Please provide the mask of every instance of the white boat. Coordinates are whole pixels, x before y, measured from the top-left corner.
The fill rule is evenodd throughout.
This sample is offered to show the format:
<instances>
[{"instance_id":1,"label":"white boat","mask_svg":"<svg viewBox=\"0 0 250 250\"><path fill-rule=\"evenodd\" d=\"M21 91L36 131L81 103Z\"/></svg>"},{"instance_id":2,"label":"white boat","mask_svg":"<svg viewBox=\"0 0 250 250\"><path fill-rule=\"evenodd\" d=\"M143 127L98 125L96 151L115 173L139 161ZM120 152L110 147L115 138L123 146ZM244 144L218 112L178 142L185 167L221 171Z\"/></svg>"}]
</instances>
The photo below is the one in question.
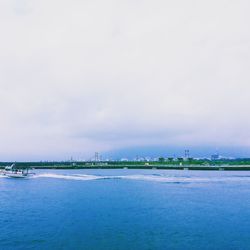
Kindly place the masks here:
<instances>
[{"instance_id":1,"label":"white boat","mask_svg":"<svg viewBox=\"0 0 250 250\"><path fill-rule=\"evenodd\" d=\"M29 175L22 173L24 172L15 172L11 173L4 173L5 176L13 178L25 178Z\"/></svg>"},{"instance_id":2,"label":"white boat","mask_svg":"<svg viewBox=\"0 0 250 250\"><path fill-rule=\"evenodd\" d=\"M28 172L28 168L24 167L19 167L15 166L15 164L10 165L12 166L7 166L3 172L4 175L11 178L24 178L28 177L29 173Z\"/></svg>"}]
</instances>

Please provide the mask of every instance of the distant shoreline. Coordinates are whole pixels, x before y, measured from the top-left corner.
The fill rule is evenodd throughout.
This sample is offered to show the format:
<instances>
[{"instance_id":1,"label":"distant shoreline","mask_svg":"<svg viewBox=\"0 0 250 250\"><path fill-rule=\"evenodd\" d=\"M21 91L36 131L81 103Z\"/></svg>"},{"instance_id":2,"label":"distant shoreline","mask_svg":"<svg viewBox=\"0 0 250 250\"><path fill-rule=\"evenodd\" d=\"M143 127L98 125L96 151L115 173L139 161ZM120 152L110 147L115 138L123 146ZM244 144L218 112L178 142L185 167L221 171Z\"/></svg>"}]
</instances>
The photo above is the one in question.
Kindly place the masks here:
<instances>
[{"instance_id":1,"label":"distant shoreline","mask_svg":"<svg viewBox=\"0 0 250 250\"><path fill-rule=\"evenodd\" d=\"M151 165L125 165L127 164L120 165L114 164L104 165L100 164L97 164L93 165L48 165L44 166L30 165L27 167L34 169L41 169L39 170L46 169L61 170L65 170L90 169L122 169L153 170L192 170L213 171L250 171L250 165L224 165L216 166L208 165L210 166L198 165L163 165L159 164ZM4 169L5 166L0 166L0 169Z\"/></svg>"},{"instance_id":2,"label":"distant shoreline","mask_svg":"<svg viewBox=\"0 0 250 250\"><path fill-rule=\"evenodd\" d=\"M217 160L206 159L182 158L183 157L176 158L170 157L166 158L160 157L158 161L73 161L42 161L14 162L16 166L22 168L47 169L61 170L72 169L138 169L142 169L147 170L147 169L170 170L197 170L214 171L218 170L233 171L250 171L250 158L226 159L215 159ZM5 167L13 164L13 162L0 162L0 169L4 169Z\"/></svg>"}]
</instances>

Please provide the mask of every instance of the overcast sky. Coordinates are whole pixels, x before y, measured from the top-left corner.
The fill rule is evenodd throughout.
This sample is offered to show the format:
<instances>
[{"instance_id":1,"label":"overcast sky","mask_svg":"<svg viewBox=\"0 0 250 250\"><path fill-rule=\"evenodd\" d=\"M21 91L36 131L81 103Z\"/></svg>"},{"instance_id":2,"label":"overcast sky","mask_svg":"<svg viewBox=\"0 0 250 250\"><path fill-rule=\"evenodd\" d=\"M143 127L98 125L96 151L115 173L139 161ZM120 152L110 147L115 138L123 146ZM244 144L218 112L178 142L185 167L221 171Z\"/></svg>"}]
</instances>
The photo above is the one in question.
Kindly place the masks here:
<instances>
[{"instance_id":1,"label":"overcast sky","mask_svg":"<svg viewBox=\"0 0 250 250\"><path fill-rule=\"evenodd\" d=\"M214 148L227 147L250 148L250 0L212 0L208 1L164 0L105 0L0 0L0 160L19 160L66 159L71 156L88 159L97 151L104 153L124 149L124 157L128 148L145 147L210 147Z\"/></svg>"}]
</instances>

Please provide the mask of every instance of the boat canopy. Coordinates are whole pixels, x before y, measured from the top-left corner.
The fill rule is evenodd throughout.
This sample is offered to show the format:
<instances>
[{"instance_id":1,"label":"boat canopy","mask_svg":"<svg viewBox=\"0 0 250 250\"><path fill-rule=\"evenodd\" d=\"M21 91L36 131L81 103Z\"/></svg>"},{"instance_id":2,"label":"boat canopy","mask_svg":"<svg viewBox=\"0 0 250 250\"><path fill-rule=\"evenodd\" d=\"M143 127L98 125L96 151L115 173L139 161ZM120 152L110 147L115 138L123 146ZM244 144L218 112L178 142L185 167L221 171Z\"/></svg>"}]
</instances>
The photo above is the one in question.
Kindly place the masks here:
<instances>
[{"instance_id":1,"label":"boat canopy","mask_svg":"<svg viewBox=\"0 0 250 250\"><path fill-rule=\"evenodd\" d=\"M10 171L24 170L28 170L30 168L26 166L18 166L14 164L10 165L12 166L7 166L6 165L5 170Z\"/></svg>"}]
</instances>

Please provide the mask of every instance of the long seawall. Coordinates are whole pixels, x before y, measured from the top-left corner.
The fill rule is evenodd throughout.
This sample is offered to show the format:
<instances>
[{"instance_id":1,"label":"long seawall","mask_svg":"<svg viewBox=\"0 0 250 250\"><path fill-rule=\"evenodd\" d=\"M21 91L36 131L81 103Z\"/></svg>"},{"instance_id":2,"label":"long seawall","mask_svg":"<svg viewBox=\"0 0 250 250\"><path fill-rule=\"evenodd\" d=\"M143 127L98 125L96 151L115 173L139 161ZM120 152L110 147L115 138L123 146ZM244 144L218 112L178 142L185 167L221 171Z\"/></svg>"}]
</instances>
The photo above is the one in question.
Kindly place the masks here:
<instances>
[{"instance_id":1,"label":"long seawall","mask_svg":"<svg viewBox=\"0 0 250 250\"><path fill-rule=\"evenodd\" d=\"M181 165L183 166L175 165L160 165L162 164L156 165L130 165L122 164L124 165L114 164L104 165L100 164L97 164L93 165L48 165L44 166L30 165L29 168L38 169L55 169L53 170L60 169L146 169L171 170L186 170L219 171L250 171L250 165L235 165L215 166L193 165ZM0 166L0 169L4 169L4 166Z\"/></svg>"}]
</instances>

